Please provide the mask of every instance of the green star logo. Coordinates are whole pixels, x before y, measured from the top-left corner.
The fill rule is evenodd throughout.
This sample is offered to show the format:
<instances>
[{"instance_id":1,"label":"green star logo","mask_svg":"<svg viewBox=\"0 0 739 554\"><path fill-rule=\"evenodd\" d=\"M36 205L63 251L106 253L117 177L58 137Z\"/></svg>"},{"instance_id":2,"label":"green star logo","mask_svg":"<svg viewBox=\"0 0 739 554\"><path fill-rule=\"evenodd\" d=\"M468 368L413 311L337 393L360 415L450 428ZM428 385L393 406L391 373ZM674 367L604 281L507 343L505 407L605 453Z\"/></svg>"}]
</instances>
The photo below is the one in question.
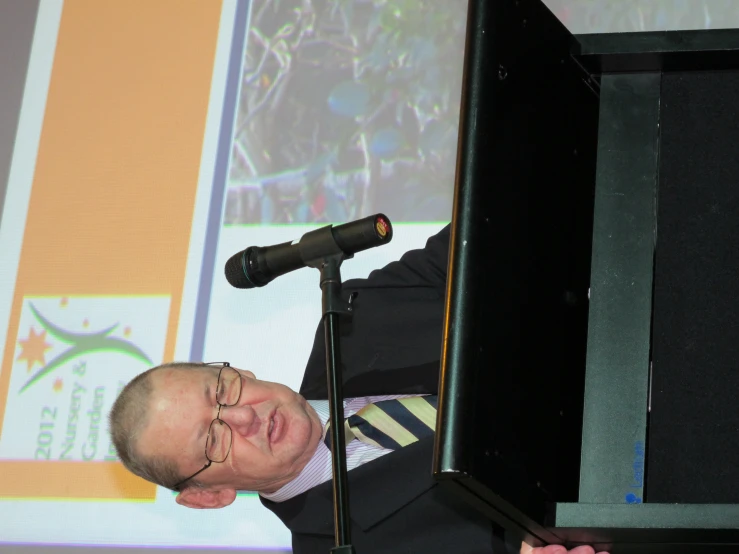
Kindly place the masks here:
<instances>
[{"instance_id":1,"label":"green star logo","mask_svg":"<svg viewBox=\"0 0 739 554\"><path fill-rule=\"evenodd\" d=\"M70 346L35 372L21 388L19 392L23 392L48 375L63 364L80 356L94 352L104 351L125 354L150 365L154 364L141 349L131 342L119 338L108 336L120 326L119 322L101 330L89 333L79 333L66 330L56 325L43 316L33 304L29 302L29 307L35 318L44 329L43 338L47 334Z\"/></svg>"}]
</instances>

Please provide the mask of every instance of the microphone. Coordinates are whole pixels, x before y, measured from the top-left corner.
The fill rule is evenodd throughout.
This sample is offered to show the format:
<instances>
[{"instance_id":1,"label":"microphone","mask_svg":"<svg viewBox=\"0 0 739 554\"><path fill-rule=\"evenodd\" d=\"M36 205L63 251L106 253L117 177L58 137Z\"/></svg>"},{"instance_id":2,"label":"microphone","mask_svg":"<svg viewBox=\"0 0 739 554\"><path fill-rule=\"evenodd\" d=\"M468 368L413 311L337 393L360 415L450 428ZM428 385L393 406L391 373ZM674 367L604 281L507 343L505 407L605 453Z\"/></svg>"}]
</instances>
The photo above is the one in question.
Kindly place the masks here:
<instances>
[{"instance_id":1,"label":"microphone","mask_svg":"<svg viewBox=\"0 0 739 554\"><path fill-rule=\"evenodd\" d=\"M329 225L307 233L298 241L288 242L266 247L250 247L232 256L225 264L225 274L228 281L233 287L245 289L264 286L278 276L309 265L313 262L327 256L343 253L349 259L357 252L388 243L392 238L393 233L390 221L384 214L376 214L355 221L335 226Z\"/></svg>"}]
</instances>

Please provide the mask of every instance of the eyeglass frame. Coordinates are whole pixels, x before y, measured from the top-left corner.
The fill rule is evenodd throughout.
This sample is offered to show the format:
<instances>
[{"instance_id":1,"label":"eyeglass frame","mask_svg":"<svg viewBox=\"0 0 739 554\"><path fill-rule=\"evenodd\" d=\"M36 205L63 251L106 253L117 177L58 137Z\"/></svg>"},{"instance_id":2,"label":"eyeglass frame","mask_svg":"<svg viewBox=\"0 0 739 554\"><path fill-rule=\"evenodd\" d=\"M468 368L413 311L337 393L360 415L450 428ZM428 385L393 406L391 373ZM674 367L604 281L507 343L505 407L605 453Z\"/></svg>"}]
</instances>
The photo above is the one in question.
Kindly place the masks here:
<instances>
[{"instance_id":1,"label":"eyeglass frame","mask_svg":"<svg viewBox=\"0 0 739 554\"><path fill-rule=\"evenodd\" d=\"M233 442L233 432L229 425L225 421L220 418L221 409L227 407L233 406L237 404L240 398L243 388L240 383L240 388L239 393L235 401L231 404L222 404L217 401L217 392L223 370L231 367L230 362L207 362L203 365L213 366L211 365L223 364L219 371L216 388L216 402L218 409L216 417L211 421L206 439L205 456L208 461L202 468L187 478L180 481L172 487L172 490L180 492L180 488L183 484L192 479L210 467L214 463L224 463L230 453ZM217 421L227 426L231 435L231 439L229 447L223 460L216 462L210 459L207 452L208 448L208 442L213 424Z\"/></svg>"}]
</instances>

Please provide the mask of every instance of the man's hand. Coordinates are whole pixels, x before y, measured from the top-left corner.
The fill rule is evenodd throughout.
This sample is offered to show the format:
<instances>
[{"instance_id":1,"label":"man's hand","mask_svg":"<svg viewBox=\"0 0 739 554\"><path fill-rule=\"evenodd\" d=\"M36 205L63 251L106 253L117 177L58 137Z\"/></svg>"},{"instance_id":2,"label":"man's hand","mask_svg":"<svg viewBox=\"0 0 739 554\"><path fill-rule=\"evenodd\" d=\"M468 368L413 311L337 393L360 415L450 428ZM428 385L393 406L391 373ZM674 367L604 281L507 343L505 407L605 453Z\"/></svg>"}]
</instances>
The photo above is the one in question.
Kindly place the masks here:
<instances>
[{"instance_id":1,"label":"man's hand","mask_svg":"<svg viewBox=\"0 0 739 554\"><path fill-rule=\"evenodd\" d=\"M568 551L564 546L558 545L551 545L544 547L533 547L524 542L522 542L520 554L595 554L594 550L591 546L583 545ZM596 554L608 554L607 552L603 551Z\"/></svg>"}]
</instances>

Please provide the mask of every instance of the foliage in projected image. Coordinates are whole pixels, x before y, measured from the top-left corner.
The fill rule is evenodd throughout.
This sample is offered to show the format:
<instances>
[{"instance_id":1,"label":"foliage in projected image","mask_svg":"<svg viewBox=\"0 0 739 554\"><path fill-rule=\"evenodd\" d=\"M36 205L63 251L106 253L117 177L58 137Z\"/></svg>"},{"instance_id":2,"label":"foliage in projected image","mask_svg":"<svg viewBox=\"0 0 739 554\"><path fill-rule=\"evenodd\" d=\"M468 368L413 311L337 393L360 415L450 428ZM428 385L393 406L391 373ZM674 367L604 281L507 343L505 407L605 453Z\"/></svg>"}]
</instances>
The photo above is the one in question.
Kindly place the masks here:
<instances>
[{"instance_id":1,"label":"foliage in projected image","mask_svg":"<svg viewBox=\"0 0 739 554\"><path fill-rule=\"evenodd\" d=\"M307 223L349 220L378 211L387 211L394 221L435 221L449 218L454 175L466 10L465 0L397 0L389 2L363 2L322 0L273 2L258 0L252 5L228 189L225 223Z\"/></svg>"}]
</instances>

